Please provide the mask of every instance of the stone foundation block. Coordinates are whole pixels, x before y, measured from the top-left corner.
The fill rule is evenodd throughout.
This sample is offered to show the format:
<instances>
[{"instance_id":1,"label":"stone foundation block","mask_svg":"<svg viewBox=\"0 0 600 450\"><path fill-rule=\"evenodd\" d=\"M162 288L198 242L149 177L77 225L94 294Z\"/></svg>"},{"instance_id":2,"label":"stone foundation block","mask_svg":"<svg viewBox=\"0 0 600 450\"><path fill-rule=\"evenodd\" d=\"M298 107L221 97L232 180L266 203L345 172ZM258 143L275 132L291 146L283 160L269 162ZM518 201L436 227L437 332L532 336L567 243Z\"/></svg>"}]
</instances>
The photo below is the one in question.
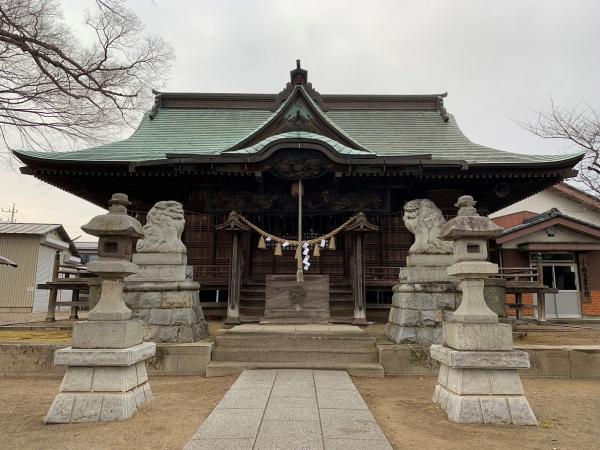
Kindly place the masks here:
<instances>
[{"instance_id":1,"label":"stone foundation block","mask_svg":"<svg viewBox=\"0 0 600 450\"><path fill-rule=\"evenodd\" d=\"M441 363L453 368L476 369L481 369L485 368L492 369L525 369L529 368L529 356L526 352L517 350L507 351L460 351L441 345L431 345L429 352L433 358Z\"/></svg>"},{"instance_id":2,"label":"stone foundation block","mask_svg":"<svg viewBox=\"0 0 600 450\"><path fill-rule=\"evenodd\" d=\"M124 349L80 349L69 347L55 351L54 363L57 365L92 367L101 366L130 366L151 357L155 352L156 344L151 342L146 342L135 346Z\"/></svg>"},{"instance_id":3,"label":"stone foundation block","mask_svg":"<svg viewBox=\"0 0 600 450\"><path fill-rule=\"evenodd\" d=\"M131 366L103 367L68 367L64 377L60 388L60 392L103 392L128 391L147 381L147 375L145 365L142 361Z\"/></svg>"},{"instance_id":4,"label":"stone foundation block","mask_svg":"<svg viewBox=\"0 0 600 450\"><path fill-rule=\"evenodd\" d=\"M142 343L142 322L139 320L125 320L123 321L83 321L74 323L72 336L73 342L73 346L77 348L102 348L106 349L115 348L126 348Z\"/></svg>"},{"instance_id":5,"label":"stone foundation block","mask_svg":"<svg viewBox=\"0 0 600 450\"><path fill-rule=\"evenodd\" d=\"M143 337L144 341L172 343L186 343L198 341L208 335L208 326L205 320L199 297L200 284L190 281L167 282L163 281L132 281L128 279L125 288L128 305L132 307L132 316L143 321Z\"/></svg>"},{"instance_id":6,"label":"stone foundation block","mask_svg":"<svg viewBox=\"0 0 600 450\"><path fill-rule=\"evenodd\" d=\"M526 398L522 395L506 396L499 395L490 396L460 395L438 384L434 393L433 402L445 410L450 420L460 423L532 425L539 424Z\"/></svg>"},{"instance_id":7,"label":"stone foundation block","mask_svg":"<svg viewBox=\"0 0 600 450\"><path fill-rule=\"evenodd\" d=\"M134 254L132 260L135 264L142 265L187 265L187 254L179 252L175 253L140 252Z\"/></svg>"},{"instance_id":8,"label":"stone foundation block","mask_svg":"<svg viewBox=\"0 0 600 450\"><path fill-rule=\"evenodd\" d=\"M157 265L140 264L138 272L125 278L127 282L152 281L181 281L186 280L186 265L168 264L155 264Z\"/></svg>"},{"instance_id":9,"label":"stone foundation block","mask_svg":"<svg viewBox=\"0 0 600 450\"><path fill-rule=\"evenodd\" d=\"M148 324L152 325L170 325L172 318L172 309L151 309L150 312Z\"/></svg>"},{"instance_id":10,"label":"stone foundation block","mask_svg":"<svg viewBox=\"0 0 600 450\"><path fill-rule=\"evenodd\" d=\"M191 308L193 305L194 295L194 291L170 291L164 292L159 297L159 308Z\"/></svg>"},{"instance_id":11,"label":"stone foundation block","mask_svg":"<svg viewBox=\"0 0 600 450\"><path fill-rule=\"evenodd\" d=\"M143 403L152 399L152 393L148 382L127 392L111 393L93 393L89 392L67 393L59 393L55 398L45 418L45 423L69 423L88 422L121 421L130 418Z\"/></svg>"},{"instance_id":12,"label":"stone foundation block","mask_svg":"<svg viewBox=\"0 0 600 450\"><path fill-rule=\"evenodd\" d=\"M407 265L406 274L408 282L434 282L439 281L443 282L449 280L447 272L447 267L453 263L453 255L440 255L418 254L410 254L407 258Z\"/></svg>"},{"instance_id":13,"label":"stone foundation block","mask_svg":"<svg viewBox=\"0 0 600 450\"><path fill-rule=\"evenodd\" d=\"M446 367L445 371L445 375L438 378L439 383L458 395L523 395L523 390L519 375L516 369L508 370L468 369L458 369L445 366L441 367ZM442 369L439 374L442 375Z\"/></svg>"},{"instance_id":14,"label":"stone foundation block","mask_svg":"<svg viewBox=\"0 0 600 450\"><path fill-rule=\"evenodd\" d=\"M512 329L510 325L506 324L487 324L456 322L446 322L444 326L443 335L443 344L457 350L484 350L489 351L508 350L512 350Z\"/></svg>"},{"instance_id":15,"label":"stone foundation block","mask_svg":"<svg viewBox=\"0 0 600 450\"><path fill-rule=\"evenodd\" d=\"M160 308L162 303L161 294L160 292L139 292L139 300L138 307L142 309Z\"/></svg>"},{"instance_id":16,"label":"stone foundation block","mask_svg":"<svg viewBox=\"0 0 600 450\"><path fill-rule=\"evenodd\" d=\"M129 419L143 403L152 399L152 395L145 365L145 360L155 355L155 343L144 343L125 349L77 349L69 348L58 350L55 356L55 363L68 365L59 393L55 398L45 418L45 423L65 423L111 421Z\"/></svg>"},{"instance_id":17,"label":"stone foundation block","mask_svg":"<svg viewBox=\"0 0 600 450\"><path fill-rule=\"evenodd\" d=\"M457 285L449 282L419 283L412 283L408 282L394 286L394 290L388 323L386 327L386 336L395 343L412 343L426 345L442 342L442 335L441 324L447 311L454 308L457 303L457 298L460 294Z\"/></svg>"}]
</instances>

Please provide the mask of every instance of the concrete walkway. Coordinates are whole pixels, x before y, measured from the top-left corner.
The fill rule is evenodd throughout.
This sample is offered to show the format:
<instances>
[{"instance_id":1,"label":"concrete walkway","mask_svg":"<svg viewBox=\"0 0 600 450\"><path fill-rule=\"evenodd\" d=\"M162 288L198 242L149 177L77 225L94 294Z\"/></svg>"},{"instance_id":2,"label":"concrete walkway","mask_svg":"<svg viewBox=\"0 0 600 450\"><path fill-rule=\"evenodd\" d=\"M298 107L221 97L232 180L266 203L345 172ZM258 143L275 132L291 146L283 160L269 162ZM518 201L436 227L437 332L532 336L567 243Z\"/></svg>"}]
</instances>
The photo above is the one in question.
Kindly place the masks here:
<instances>
[{"instance_id":1,"label":"concrete walkway","mask_svg":"<svg viewBox=\"0 0 600 450\"><path fill-rule=\"evenodd\" d=\"M347 373L343 371L286 369L272 370L245 370L186 446L186 450L266 450L323 449L327 450L382 449L388 450L392 448Z\"/></svg>"}]
</instances>

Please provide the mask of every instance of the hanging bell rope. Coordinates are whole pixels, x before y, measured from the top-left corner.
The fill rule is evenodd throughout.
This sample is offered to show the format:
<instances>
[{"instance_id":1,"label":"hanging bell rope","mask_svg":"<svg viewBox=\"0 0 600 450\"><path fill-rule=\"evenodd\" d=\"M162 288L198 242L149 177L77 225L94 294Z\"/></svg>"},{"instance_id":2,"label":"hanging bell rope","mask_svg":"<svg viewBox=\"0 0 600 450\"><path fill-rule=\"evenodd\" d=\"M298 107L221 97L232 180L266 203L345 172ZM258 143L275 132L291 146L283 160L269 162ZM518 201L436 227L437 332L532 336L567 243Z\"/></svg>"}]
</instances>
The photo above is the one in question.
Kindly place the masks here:
<instances>
[{"instance_id":1,"label":"hanging bell rope","mask_svg":"<svg viewBox=\"0 0 600 450\"><path fill-rule=\"evenodd\" d=\"M302 232L303 210L302 206L303 190L303 184L301 179L299 179L298 184L298 223L297 232L298 230L297 239L297 244L299 249L302 238L303 234ZM297 260L297 272L296 274L297 278L297 282L299 283L304 281L303 276L303 260L302 262L299 257Z\"/></svg>"}]
</instances>

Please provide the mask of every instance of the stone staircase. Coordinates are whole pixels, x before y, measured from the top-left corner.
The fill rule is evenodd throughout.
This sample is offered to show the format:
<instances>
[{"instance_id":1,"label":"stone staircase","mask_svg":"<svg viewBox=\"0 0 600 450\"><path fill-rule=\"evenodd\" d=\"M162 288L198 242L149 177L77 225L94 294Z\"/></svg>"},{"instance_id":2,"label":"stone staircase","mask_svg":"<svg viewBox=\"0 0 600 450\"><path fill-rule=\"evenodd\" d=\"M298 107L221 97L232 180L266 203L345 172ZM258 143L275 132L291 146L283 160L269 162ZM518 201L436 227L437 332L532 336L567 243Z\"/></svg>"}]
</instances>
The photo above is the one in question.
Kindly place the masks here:
<instances>
[{"instance_id":1,"label":"stone staircase","mask_svg":"<svg viewBox=\"0 0 600 450\"><path fill-rule=\"evenodd\" d=\"M206 377L221 376L238 373L246 369L281 368L335 369L348 371L351 376L382 377L385 372L379 362L379 354L376 344L376 338L369 335L357 327L346 325L264 325L244 324L235 327L216 337L211 360L206 370Z\"/></svg>"}]
</instances>

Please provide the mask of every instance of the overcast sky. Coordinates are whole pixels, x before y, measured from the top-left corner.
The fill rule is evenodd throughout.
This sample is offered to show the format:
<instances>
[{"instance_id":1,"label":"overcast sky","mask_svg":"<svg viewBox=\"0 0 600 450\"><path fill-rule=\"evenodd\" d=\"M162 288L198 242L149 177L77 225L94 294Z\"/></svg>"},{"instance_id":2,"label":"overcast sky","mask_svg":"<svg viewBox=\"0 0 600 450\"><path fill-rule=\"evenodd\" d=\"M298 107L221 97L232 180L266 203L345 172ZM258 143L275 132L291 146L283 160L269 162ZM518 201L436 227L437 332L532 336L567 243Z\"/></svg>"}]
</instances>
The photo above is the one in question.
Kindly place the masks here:
<instances>
[{"instance_id":1,"label":"overcast sky","mask_svg":"<svg viewBox=\"0 0 600 450\"><path fill-rule=\"evenodd\" d=\"M565 153L575 151L556 141L545 141L530 135L514 122L535 119L535 111L548 109L551 97L557 104L571 107L586 102L600 108L600 0L516 0L512 1L460 0L433 1L395 0L386 1L278 0L130 0L128 4L140 17L148 32L159 34L174 46L176 57L168 87L169 91L276 93L284 87L297 58L309 72L309 80L320 93L381 94L422 94L448 92L446 106L467 136L475 142L504 150L526 153ZM4 210L16 203L18 221L63 223L73 238L83 233L78 227L102 210L71 195L10 169L2 168L0 174L0 205ZM62 0L66 20L79 32L89 0ZM10 214L3 212L0 217L5 220Z\"/></svg>"}]
</instances>

